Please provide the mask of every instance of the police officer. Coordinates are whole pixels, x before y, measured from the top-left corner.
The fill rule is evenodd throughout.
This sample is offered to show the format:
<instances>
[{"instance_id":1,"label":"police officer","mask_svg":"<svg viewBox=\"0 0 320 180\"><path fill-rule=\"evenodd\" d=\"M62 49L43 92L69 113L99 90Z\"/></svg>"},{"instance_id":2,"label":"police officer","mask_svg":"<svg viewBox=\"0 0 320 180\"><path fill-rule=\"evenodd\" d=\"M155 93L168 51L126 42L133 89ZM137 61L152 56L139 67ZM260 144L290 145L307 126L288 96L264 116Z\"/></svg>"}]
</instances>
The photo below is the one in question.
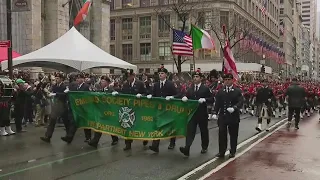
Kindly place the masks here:
<instances>
[{"instance_id":1,"label":"police officer","mask_svg":"<svg viewBox=\"0 0 320 180\"><path fill-rule=\"evenodd\" d=\"M69 130L69 126L67 102L67 97L65 92L64 91L66 90L66 86L63 82L64 78L63 74L59 73L58 72L55 76L56 83L52 88L52 94L51 92L49 96L54 96L54 102L52 105L52 112L50 116L50 119L48 127L44 137L40 137L41 140L45 142L50 143L50 140L53 134L58 117L62 117L64 125L65 125L66 131L67 133Z\"/></svg>"},{"instance_id":2,"label":"police officer","mask_svg":"<svg viewBox=\"0 0 320 180\"><path fill-rule=\"evenodd\" d=\"M202 73L198 70L192 74L193 80L193 84L187 89L186 96L185 95L182 99L185 103L188 99L197 100L200 104L198 108L193 116L189 122L187 127L187 131L186 142L185 147L180 147L180 152L186 156L189 156L190 152L190 148L194 140L196 134L197 126L199 126L201 135L202 147L201 153L203 154L207 152L207 150L209 143L208 120L207 103L211 103L213 102L213 98L212 94L209 89L205 84L201 83L204 77Z\"/></svg>"},{"instance_id":3,"label":"police officer","mask_svg":"<svg viewBox=\"0 0 320 180\"><path fill-rule=\"evenodd\" d=\"M112 93L113 92L113 88L109 86L111 82L110 78L106 76L102 76L100 79L99 86L98 84L97 91L108 93ZM89 141L88 144L93 147L97 148L99 141L102 135L103 134L99 132L95 132L94 134L94 138ZM112 142L111 144L112 146L118 144L118 137L112 135L111 138L112 138Z\"/></svg>"},{"instance_id":4,"label":"police officer","mask_svg":"<svg viewBox=\"0 0 320 180\"><path fill-rule=\"evenodd\" d=\"M217 119L217 114L219 115L218 119L219 133L219 152L218 157L223 158L227 149L227 135L229 130L230 140L230 144L231 148L230 153L230 158L235 157L237 146L239 127L240 119L240 110L243 106L243 98L241 90L233 85L233 74L226 74L224 77L224 87L219 90L216 95L213 119Z\"/></svg>"},{"instance_id":5,"label":"police officer","mask_svg":"<svg viewBox=\"0 0 320 180\"><path fill-rule=\"evenodd\" d=\"M159 77L159 81L158 82L154 84L152 96L157 97L162 97L167 99L168 101L173 98L177 95L177 91L175 87L173 82L167 79L168 70L165 68L164 67L163 63L158 70ZM154 140L151 147L150 145L149 148L149 149L155 152L159 152L159 146L160 140ZM174 149L175 145L175 142L176 138L172 138L171 137L170 142L168 149Z\"/></svg>"},{"instance_id":6,"label":"police officer","mask_svg":"<svg viewBox=\"0 0 320 180\"><path fill-rule=\"evenodd\" d=\"M124 73L124 77L128 79L127 80L123 85L121 92L121 93L125 94L138 95L145 95L146 93L146 89L144 83L136 78L136 74L134 73L133 69L127 69ZM125 151L130 150L131 150L131 145L133 141L128 139L126 140L125 141L125 145L126 145L124 149ZM148 141L143 141L143 145L146 146L148 143Z\"/></svg>"}]
</instances>

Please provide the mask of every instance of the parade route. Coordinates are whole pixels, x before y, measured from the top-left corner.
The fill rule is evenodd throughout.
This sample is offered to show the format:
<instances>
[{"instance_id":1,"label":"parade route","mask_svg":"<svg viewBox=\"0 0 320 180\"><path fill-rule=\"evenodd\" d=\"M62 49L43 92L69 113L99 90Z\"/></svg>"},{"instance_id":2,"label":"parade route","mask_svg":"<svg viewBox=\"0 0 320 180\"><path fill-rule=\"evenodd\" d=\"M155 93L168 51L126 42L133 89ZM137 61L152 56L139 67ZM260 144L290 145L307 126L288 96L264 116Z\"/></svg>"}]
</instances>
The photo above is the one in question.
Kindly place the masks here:
<instances>
[{"instance_id":1,"label":"parade route","mask_svg":"<svg viewBox=\"0 0 320 180\"><path fill-rule=\"evenodd\" d=\"M320 175L320 156L317 151L320 137L320 124L318 120L319 117L316 115L301 121L300 130L295 130L293 126L288 130L284 124L264 138L248 147L248 148L237 154L236 158L227 160L213 169L203 176L196 179L203 180L220 180L224 179L243 180L255 179L264 180L274 179L285 180L318 180Z\"/></svg>"},{"instance_id":2,"label":"parade route","mask_svg":"<svg viewBox=\"0 0 320 180\"><path fill-rule=\"evenodd\" d=\"M44 180L67 179L76 180L89 179L94 177L98 180L102 180L106 178L111 179L177 179L188 172L213 158L218 152L218 130L214 121L209 121L210 142L208 154L200 154L200 134L197 134L195 141L191 149L191 153L189 158L184 158L178 148L184 145L185 139L181 139L177 140L177 147L173 150L167 150L168 141L162 141L160 147L160 153L156 154L142 147L142 142L138 141L134 141L132 151L128 152L123 152L124 143L122 139L117 146L111 147L111 140L110 136L104 135L102 139L99 148L96 150L84 143L84 134L82 130L78 131L74 141L69 145L59 139L65 134L63 128L57 128L52 139L51 144L46 144L39 139L45 132L45 128L38 128L28 127L28 132L14 136L2 137L0 143L1 148L0 151L4 156L0 161L0 180L21 180L25 179ZM240 126L239 143L255 135L256 135L255 126L257 122L256 117L251 117L243 114ZM273 119L273 124L281 119Z\"/></svg>"}]
</instances>

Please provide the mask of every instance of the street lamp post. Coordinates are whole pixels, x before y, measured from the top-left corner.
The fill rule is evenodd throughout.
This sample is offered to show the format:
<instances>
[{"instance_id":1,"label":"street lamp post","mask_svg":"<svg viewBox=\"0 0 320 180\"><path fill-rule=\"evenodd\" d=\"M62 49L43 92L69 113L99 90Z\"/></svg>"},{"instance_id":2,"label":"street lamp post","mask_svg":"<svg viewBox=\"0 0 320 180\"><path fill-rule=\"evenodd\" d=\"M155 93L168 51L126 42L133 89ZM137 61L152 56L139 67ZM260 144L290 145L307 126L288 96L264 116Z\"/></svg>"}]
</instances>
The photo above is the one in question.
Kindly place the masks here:
<instances>
[{"instance_id":1,"label":"street lamp post","mask_svg":"<svg viewBox=\"0 0 320 180\"><path fill-rule=\"evenodd\" d=\"M8 64L9 76L11 80L13 77L12 60L12 16L11 12L12 14L11 7L11 0L7 0L6 2L7 14L7 40L10 41L11 44L9 48L8 46Z\"/></svg>"}]
</instances>

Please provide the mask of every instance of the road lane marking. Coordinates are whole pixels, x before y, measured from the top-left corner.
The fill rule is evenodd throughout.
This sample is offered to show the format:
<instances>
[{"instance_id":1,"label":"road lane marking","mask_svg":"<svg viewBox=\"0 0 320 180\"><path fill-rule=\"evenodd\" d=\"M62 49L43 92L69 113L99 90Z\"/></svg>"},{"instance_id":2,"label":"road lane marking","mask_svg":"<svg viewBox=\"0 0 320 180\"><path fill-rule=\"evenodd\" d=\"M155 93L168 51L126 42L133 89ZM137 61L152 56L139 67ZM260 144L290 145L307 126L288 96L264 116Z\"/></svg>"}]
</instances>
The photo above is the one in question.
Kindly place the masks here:
<instances>
[{"instance_id":1,"label":"road lane marking","mask_svg":"<svg viewBox=\"0 0 320 180\"><path fill-rule=\"evenodd\" d=\"M194 175L198 172L204 169L209 165L213 163L217 160L220 159L216 157L212 159L203 164L189 172L178 179L176 180L186 180L193 176ZM260 136L261 136L261 133L259 133L255 135L242 142L237 146L237 150L241 148L246 145L252 141L256 139ZM287 120L287 118L286 118L282 120L281 120L273 125L269 127L269 130L273 129L274 128L283 123L283 122ZM274 133L276 131L269 131L268 134L262 137L262 138L267 137ZM230 153L228 150L226 153L226 156L230 154ZM236 157L241 154L241 153L236 156ZM279 126L282 127L283 125Z\"/></svg>"},{"instance_id":2,"label":"road lane marking","mask_svg":"<svg viewBox=\"0 0 320 180\"><path fill-rule=\"evenodd\" d=\"M255 142L251 144L251 145L241 152L235 156L235 158L230 159L221 164L206 174L197 180L204 180L221 169L230 163L250 150L255 146L279 130L284 127L287 123L284 123L275 129L271 132L261 138Z\"/></svg>"}]
</instances>

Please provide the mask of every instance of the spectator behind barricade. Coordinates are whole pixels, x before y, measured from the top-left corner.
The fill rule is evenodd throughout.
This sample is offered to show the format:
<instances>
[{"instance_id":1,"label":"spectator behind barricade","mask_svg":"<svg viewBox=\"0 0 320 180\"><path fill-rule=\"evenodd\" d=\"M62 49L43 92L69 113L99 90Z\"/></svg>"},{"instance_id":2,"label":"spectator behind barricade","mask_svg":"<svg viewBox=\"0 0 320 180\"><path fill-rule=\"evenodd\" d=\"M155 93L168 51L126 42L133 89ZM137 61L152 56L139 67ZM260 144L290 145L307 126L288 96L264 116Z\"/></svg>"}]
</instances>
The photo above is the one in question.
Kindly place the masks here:
<instances>
[{"instance_id":1,"label":"spectator behind barricade","mask_svg":"<svg viewBox=\"0 0 320 180\"><path fill-rule=\"evenodd\" d=\"M26 94L25 100L24 117L24 123L22 124L27 125L27 123L33 123L33 100L32 98L33 94L33 90L30 84L26 83L23 85L26 87L24 87Z\"/></svg>"}]
</instances>

